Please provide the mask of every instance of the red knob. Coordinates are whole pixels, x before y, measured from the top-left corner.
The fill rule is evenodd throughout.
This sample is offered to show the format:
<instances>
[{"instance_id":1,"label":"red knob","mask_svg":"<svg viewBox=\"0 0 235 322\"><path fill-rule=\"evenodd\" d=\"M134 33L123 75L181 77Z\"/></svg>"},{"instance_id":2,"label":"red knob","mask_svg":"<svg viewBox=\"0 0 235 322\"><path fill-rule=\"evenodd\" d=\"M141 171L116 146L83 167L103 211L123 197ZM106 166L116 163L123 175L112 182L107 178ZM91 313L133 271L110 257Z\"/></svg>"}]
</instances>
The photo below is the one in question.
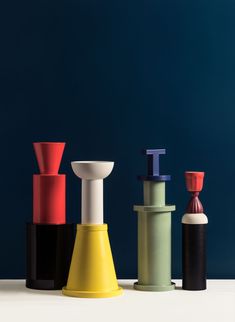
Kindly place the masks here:
<instances>
[{"instance_id":1,"label":"red knob","mask_svg":"<svg viewBox=\"0 0 235 322\"><path fill-rule=\"evenodd\" d=\"M199 172L187 171L185 172L186 186L188 191L191 192L199 192L202 190L203 186L204 172Z\"/></svg>"},{"instance_id":2,"label":"red knob","mask_svg":"<svg viewBox=\"0 0 235 322\"><path fill-rule=\"evenodd\" d=\"M36 142L38 143L33 143L34 149L41 174L46 174L53 175L58 174L59 169L64 149L66 143L62 142Z\"/></svg>"}]
</instances>

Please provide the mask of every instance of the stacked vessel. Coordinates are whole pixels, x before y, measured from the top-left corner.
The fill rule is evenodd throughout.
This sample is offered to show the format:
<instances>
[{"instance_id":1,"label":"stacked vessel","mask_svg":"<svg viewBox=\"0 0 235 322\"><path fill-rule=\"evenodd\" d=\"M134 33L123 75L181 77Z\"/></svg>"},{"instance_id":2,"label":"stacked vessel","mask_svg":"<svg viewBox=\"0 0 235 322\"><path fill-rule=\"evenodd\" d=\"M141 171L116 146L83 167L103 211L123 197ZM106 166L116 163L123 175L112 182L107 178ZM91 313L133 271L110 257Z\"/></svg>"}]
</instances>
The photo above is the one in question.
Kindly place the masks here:
<instances>
[{"instance_id":1,"label":"stacked vessel","mask_svg":"<svg viewBox=\"0 0 235 322\"><path fill-rule=\"evenodd\" d=\"M172 178L168 175L160 175L159 160L160 155L165 154L165 149L155 149L153 150L146 150L144 151L148 159L148 172L146 176L140 176L139 179L143 180L144 188L144 205L139 206L134 206L134 210L138 212L138 281L134 285L135 289L147 291L167 291L172 290L176 287L171 281L171 212L175 210L175 205L165 205L165 182Z\"/></svg>"},{"instance_id":2,"label":"stacked vessel","mask_svg":"<svg viewBox=\"0 0 235 322\"><path fill-rule=\"evenodd\" d=\"M204 172L200 172L186 171L185 176L187 189L192 195L191 200L190 200L185 213L182 219L182 249L183 285L183 289L190 290L202 290L206 289L206 225L208 221L207 217L204 213L203 207L198 197L203 187Z\"/></svg>"},{"instance_id":3,"label":"stacked vessel","mask_svg":"<svg viewBox=\"0 0 235 322\"><path fill-rule=\"evenodd\" d=\"M35 289L61 289L66 282L68 273L74 240L74 224L66 224L66 176L58 173L59 168L65 145L65 143L59 142L39 142L33 144L40 171L40 174L33 175L33 223L27 223L27 263L26 286Z\"/></svg>"},{"instance_id":4,"label":"stacked vessel","mask_svg":"<svg viewBox=\"0 0 235 322\"><path fill-rule=\"evenodd\" d=\"M107 177L111 172L115 162L99 161L76 161L72 163L72 168L76 176L82 179L82 195L81 224L77 225L77 231L74 249L68 279L67 284L63 289L63 294L69 296L91 298L113 297L121 294L122 290L118 285L108 235L108 226L103 221L103 179Z\"/></svg>"}]
</instances>

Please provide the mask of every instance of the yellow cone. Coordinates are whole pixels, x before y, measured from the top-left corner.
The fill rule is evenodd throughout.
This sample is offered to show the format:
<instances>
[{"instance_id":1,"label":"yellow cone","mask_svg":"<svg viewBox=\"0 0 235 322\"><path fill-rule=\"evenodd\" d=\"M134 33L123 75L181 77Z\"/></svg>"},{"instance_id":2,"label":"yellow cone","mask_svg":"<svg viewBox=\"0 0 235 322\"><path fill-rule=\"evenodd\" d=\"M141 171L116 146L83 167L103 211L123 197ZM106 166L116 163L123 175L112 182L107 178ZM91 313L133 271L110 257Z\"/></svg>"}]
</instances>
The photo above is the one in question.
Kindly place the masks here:
<instances>
[{"instance_id":1,"label":"yellow cone","mask_svg":"<svg viewBox=\"0 0 235 322\"><path fill-rule=\"evenodd\" d=\"M98 225L92 224L84 224L80 225L77 225L77 233L70 269L67 284L62 291L64 295L77 297L90 298L96 298L111 297L119 295L122 293L122 289L118 286L116 276L111 250L107 230L107 224L102 224Z\"/></svg>"}]
</instances>

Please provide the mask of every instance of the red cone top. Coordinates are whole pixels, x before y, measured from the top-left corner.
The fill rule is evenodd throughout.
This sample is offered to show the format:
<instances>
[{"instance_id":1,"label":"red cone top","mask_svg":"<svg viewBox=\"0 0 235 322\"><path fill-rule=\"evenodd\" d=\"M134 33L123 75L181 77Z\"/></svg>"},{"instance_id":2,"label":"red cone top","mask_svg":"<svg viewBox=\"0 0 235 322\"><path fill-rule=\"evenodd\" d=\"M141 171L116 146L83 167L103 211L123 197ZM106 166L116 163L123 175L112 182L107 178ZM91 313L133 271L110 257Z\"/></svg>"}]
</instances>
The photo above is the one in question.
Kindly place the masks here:
<instances>
[{"instance_id":1,"label":"red cone top","mask_svg":"<svg viewBox=\"0 0 235 322\"><path fill-rule=\"evenodd\" d=\"M204 172L199 172L187 171L185 172L186 186L188 191L191 192L199 192L202 190L203 186Z\"/></svg>"},{"instance_id":2,"label":"red cone top","mask_svg":"<svg viewBox=\"0 0 235 322\"><path fill-rule=\"evenodd\" d=\"M35 142L37 143L33 143L34 149L41 174L55 175L58 174L59 169L64 149L66 143L62 142Z\"/></svg>"}]
</instances>

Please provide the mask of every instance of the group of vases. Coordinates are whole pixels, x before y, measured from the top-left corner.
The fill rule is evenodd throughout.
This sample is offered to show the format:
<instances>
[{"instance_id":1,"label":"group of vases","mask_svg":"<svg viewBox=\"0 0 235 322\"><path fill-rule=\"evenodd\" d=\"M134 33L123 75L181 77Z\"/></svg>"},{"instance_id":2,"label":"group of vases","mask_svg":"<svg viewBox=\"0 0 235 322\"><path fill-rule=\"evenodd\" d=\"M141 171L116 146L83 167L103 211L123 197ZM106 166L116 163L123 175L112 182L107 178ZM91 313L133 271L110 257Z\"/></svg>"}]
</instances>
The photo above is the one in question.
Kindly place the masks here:
<instances>
[{"instance_id":1,"label":"group of vases","mask_svg":"<svg viewBox=\"0 0 235 322\"><path fill-rule=\"evenodd\" d=\"M108 235L108 226L103 221L103 181L112 171L115 162L101 161L75 161L71 163L73 171L82 181L81 206L81 224L77 225L75 238L75 225L66 223L66 176L58 173L65 145L63 142L38 142L33 144L40 172L33 176L33 223L27 223L27 263L26 284L28 288L49 290L61 288L64 295L79 297L95 298L116 296L122 293L122 289L118 285ZM144 186L144 205L133 207L138 215L138 281L134 285L135 289L147 291L166 291L174 289L175 285L171 281L171 212L175 210L175 206L165 204L165 182L170 180L170 176L160 174L159 163L160 154L165 154L164 148L154 150L145 150L148 160L148 172L146 176L140 176ZM206 267L205 230L207 219L198 197L203 185L204 172L185 172L187 189L192 193L192 198L182 219L183 233L182 243L183 247L183 288L190 290L201 290L206 288Z\"/></svg>"}]
</instances>

